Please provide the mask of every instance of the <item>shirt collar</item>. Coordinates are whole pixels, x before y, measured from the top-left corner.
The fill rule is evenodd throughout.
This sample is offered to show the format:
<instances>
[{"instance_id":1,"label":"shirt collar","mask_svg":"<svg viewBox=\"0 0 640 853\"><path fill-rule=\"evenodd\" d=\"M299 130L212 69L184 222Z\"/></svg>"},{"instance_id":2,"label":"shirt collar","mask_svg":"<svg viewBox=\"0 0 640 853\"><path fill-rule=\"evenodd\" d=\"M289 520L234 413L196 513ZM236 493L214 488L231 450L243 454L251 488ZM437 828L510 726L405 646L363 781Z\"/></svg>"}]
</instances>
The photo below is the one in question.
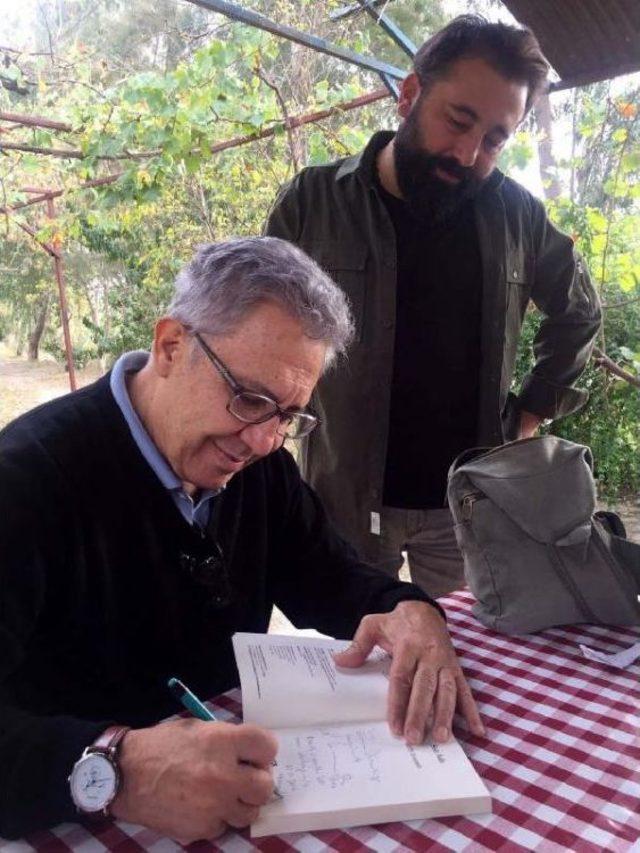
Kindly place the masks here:
<instances>
[{"instance_id":1,"label":"shirt collar","mask_svg":"<svg viewBox=\"0 0 640 853\"><path fill-rule=\"evenodd\" d=\"M395 131L385 131L383 130L376 133L372 136L367 145L362 151L351 157L346 158L341 164L336 173L336 182L347 176L357 172L366 185L372 186L374 181L376 158L378 153L395 135Z\"/></svg>"},{"instance_id":2,"label":"shirt collar","mask_svg":"<svg viewBox=\"0 0 640 853\"><path fill-rule=\"evenodd\" d=\"M172 491L178 490L183 491L182 482L170 466L153 441L133 406L126 386L126 375L137 372L145 366L149 358L149 353L145 351L134 351L126 353L119 357L112 369L110 376L110 387L113 395L126 421L134 441L145 459L166 489ZM201 491L198 504L210 497L217 495L221 490L213 490L209 489Z\"/></svg>"}]
</instances>

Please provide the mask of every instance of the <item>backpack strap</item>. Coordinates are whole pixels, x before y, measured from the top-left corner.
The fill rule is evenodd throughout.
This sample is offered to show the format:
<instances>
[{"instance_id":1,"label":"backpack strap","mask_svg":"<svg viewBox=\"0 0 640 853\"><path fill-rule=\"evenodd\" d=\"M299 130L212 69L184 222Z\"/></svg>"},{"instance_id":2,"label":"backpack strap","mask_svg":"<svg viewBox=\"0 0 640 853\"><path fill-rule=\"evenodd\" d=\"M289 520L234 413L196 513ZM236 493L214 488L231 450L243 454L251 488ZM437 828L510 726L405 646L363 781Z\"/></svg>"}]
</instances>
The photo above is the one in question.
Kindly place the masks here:
<instances>
[{"instance_id":1,"label":"backpack strap","mask_svg":"<svg viewBox=\"0 0 640 853\"><path fill-rule=\"evenodd\" d=\"M616 512L599 510L594 513L594 518L598 519L605 529L606 529L610 534L627 539L627 535L625 526L622 520Z\"/></svg>"}]
</instances>

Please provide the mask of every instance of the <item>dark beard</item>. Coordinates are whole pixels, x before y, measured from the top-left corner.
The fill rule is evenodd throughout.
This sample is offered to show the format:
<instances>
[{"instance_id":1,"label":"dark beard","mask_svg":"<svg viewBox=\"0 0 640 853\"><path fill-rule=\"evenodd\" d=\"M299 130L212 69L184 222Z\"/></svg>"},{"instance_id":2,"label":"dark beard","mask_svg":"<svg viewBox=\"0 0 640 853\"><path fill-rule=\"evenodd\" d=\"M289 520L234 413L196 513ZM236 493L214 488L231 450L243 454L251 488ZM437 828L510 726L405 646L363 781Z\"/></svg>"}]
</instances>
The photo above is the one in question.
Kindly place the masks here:
<instances>
[{"instance_id":1,"label":"dark beard","mask_svg":"<svg viewBox=\"0 0 640 853\"><path fill-rule=\"evenodd\" d=\"M442 225L451 219L461 208L465 202L476 195L484 182L475 176L470 168L461 166L454 158L431 154L419 146L415 112L417 103L396 133L393 150L396 179L404 200L415 217L429 225ZM434 172L438 168L460 179L459 184L450 184L438 177Z\"/></svg>"}]
</instances>

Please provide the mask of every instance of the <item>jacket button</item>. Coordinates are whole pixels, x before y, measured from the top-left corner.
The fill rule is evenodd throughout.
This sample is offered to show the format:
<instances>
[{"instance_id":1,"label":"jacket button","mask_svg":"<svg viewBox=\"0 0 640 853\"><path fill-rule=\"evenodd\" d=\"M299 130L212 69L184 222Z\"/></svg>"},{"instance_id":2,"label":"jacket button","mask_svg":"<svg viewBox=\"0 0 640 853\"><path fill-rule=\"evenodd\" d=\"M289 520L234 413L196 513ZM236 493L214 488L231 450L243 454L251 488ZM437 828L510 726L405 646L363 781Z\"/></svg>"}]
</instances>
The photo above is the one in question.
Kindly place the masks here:
<instances>
[{"instance_id":1,"label":"jacket button","mask_svg":"<svg viewBox=\"0 0 640 853\"><path fill-rule=\"evenodd\" d=\"M512 274L513 279L516 280L517 280L519 276L518 275L518 271L516 270L514 270Z\"/></svg>"}]
</instances>

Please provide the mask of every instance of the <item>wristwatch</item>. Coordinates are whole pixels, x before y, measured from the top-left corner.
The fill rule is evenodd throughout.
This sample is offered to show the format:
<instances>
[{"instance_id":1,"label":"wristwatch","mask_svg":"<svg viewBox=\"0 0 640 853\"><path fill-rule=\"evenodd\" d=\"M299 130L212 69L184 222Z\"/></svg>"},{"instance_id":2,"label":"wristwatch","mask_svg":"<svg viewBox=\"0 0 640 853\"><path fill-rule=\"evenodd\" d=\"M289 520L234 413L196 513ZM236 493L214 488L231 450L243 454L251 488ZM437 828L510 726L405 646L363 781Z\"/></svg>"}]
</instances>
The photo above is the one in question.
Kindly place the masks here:
<instances>
[{"instance_id":1,"label":"wristwatch","mask_svg":"<svg viewBox=\"0 0 640 853\"><path fill-rule=\"evenodd\" d=\"M104 816L108 816L108 808L118 792L121 778L117 757L117 750L125 734L131 729L127 726L113 725L108 728L98 737L94 743L85 749L80 759L76 762L68 779L73 802L79 811L85 813L94 813L101 812Z\"/></svg>"}]
</instances>

